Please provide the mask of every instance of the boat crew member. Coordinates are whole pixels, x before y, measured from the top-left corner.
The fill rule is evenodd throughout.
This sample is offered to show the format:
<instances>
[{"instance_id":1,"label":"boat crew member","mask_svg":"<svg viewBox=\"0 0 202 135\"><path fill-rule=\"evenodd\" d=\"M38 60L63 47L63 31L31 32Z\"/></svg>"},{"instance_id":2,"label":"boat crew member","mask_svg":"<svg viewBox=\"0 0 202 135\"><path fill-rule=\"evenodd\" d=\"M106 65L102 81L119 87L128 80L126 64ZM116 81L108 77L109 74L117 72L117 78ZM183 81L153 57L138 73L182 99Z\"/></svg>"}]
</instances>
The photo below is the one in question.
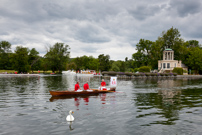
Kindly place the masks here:
<instances>
[{"instance_id":1,"label":"boat crew member","mask_svg":"<svg viewBox=\"0 0 202 135\"><path fill-rule=\"evenodd\" d=\"M101 87L105 87L106 85L106 81L105 83L104 78L103 80L102 78Z\"/></svg>"},{"instance_id":2,"label":"boat crew member","mask_svg":"<svg viewBox=\"0 0 202 135\"><path fill-rule=\"evenodd\" d=\"M75 85L75 91L78 91L76 90L80 89L79 82L77 80L77 83Z\"/></svg>"},{"instance_id":3,"label":"boat crew member","mask_svg":"<svg viewBox=\"0 0 202 135\"><path fill-rule=\"evenodd\" d=\"M89 90L88 80L84 85L84 87L83 85L84 90Z\"/></svg>"},{"instance_id":4,"label":"boat crew member","mask_svg":"<svg viewBox=\"0 0 202 135\"><path fill-rule=\"evenodd\" d=\"M101 86L100 85L99 90L106 90L106 86L105 88L106 84L106 81L105 83L104 79L102 79Z\"/></svg>"}]
</instances>

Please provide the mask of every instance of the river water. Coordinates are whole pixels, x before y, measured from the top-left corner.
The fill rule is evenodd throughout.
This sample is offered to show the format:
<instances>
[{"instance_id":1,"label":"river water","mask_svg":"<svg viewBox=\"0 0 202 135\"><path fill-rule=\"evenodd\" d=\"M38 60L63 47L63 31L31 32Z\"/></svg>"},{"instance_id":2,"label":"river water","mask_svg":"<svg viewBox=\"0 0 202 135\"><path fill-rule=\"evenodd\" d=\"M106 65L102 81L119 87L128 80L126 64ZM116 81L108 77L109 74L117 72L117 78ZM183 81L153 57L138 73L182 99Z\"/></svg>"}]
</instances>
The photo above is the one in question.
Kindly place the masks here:
<instances>
[{"instance_id":1,"label":"river water","mask_svg":"<svg viewBox=\"0 0 202 135\"><path fill-rule=\"evenodd\" d=\"M202 135L202 79L184 79L162 78L146 78L127 80L126 79L118 80L117 92L113 93L102 94L95 96L76 97L54 98L49 94L49 90L65 90L69 88L73 88L76 80L79 80L81 86L88 80L91 88L97 88L101 81L101 77L79 77L63 75L41 75L37 77L24 77L0 76L0 135L85 135L163 135ZM65 121L70 109L73 110L75 120L71 123ZM105 80L108 85L110 80Z\"/></svg>"}]
</instances>

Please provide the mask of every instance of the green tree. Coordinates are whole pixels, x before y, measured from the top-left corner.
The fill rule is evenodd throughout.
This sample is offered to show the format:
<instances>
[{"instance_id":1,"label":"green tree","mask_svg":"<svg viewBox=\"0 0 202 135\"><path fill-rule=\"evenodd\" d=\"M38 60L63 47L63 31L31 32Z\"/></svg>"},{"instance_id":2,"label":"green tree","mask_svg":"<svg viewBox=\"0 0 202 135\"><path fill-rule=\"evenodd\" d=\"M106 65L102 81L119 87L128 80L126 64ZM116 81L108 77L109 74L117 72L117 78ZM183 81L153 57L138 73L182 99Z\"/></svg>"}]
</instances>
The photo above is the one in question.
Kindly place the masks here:
<instances>
[{"instance_id":1,"label":"green tree","mask_svg":"<svg viewBox=\"0 0 202 135\"><path fill-rule=\"evenodd\" d=\"M127 72L132 72L133 67L134 68L133 64L134 66L134 61L132 59L128 59L130 60L125 61L125 68Z\"/></svg>"},{"instance_id":2,"label":"green tree","mask_svg":"<svg viewBox=\"0 0 202 135\"><path fill-rule=\"evenodd\" d=\"M0 53L10 53L11 51L11 44L7 41L1 41L0 44Z\"/></svg>"},{"instance_id":3,"label":"green tree","mask_svg":"<svg viewBox=\"0 0 202 135\"><path fill-rule=\"evenodd\" d=\"M153 69L158 69L158 60L161 60L163 55L162 42L161 43L158 39L155 43L154 41L153 44L152 43L150 54L151 52L150 59L150 65L152 68Z\"/></svg>"},{"instance_id":4,"label":"green tree","mask_svg":"<svg viewBox=\"0 0 202 135\"><path fill-rule=\"evenodd\" d=\"M153 42L148 40L142 39L141 38L139 42L136 46L136 48L137 52L132 55L132 59L133 58L135 62L134 64L136 64L135 67L143 66L146 65L150 65L151 63L151 48L153 44Z\"/></svg>"},{"instance_id":5,"label":"green tree","mask_svg":"<svg viewBox=\"0 0 202 135\"><path fill-rule=\"evenodd\" d=\"M195 73L197 73L202 70L202 54L201 56L202 52L202 49L198 48L200 47L194 47L196 48L192 48L188 57L187 60L188 63L187 63L191 68L191 69L195 70Z\"/></svg>"},{"instance_id":6,"label":"green tree","mask_svg":"<svg viewBox=\"0 0 202 135\"><path fill-rule=\"evenodd\" d=\"M32 71L35 70L39 70L41 67L41 62L40 58L42 57L39 56L39 52L35 50L37 49L33 48L32 48L29 53L29 63Z\"/></svg>"},{"instance_id":7,"label":"green tree","mask_svg":"<svg viewBox=\"0 0 202 135\"><path fill-rule=\"evenodd\" d=\"M81 61L83 69L86 69L84 70L89 69L90 69L90 65L88 64L90 64L90 60L88 56L85 55L79 58L81 58Z\"/></svg>"},{"instance_id":8,"label":"green tree","mask_svg":"<svg viewBox=\"0 0 202 135\"><path fill-rule=\"evenodd\" d=\"M99 69L99 61L98 59L93 57L94 56L89 56L89 57L85 55L83 56L74 58L72 61L73 62L74 62L76 66L76 70L81 70L85 69L85 70L89 69L98 71Z\"/></svg>"},{"instance_id":9,"label":"green tree","mask_svg":"<svg viewBox=\"0 0 202 135\"><path fill-rule=\"evenodd\" d=\"M163 44L163 46L161 46L165 49L166 48L170 48L174 50L175 51L174 56L176 60L181 60L182 56L183 55L181 51L181 47L184 42L182 38L180 38L181 35L177 28L173 28L173 27L171 28L165 32L162 32L162 36L158 39L161 40L162 40Z\"/></svg>"},{"instance_id":10,"label":"green tree","mask_svg":"<svg viewBox=\"0 0 202 135\"><path fill-rule=\"evenodd\" d=\"M45 57L45 58L48 62L50 66L50 68L53 72L58 71L61 73L63 69L64 71L65 69L65 67L69 59L69 53L70 55L69 49L70 49L69 45L64 45L64 43L57 43L51 47L49 47L49 49L44 57Z\"/></svg>"},{"instance_id":11,"label":"green tree","mask_svg":"<svg viewBox=\"0 0 202 135\"><path fill-rule=\"evenodd\" d=\"M120 67L119 63L115 62L113 62L112 65L110 72L111 71L119 72L120 70L119 65Z\"/></svg>"},{"instance_id":12,"label":"green tree","mask_svg":"<svg viewBox=\"0 0 202 135\"><path fill-rule=\"evenodd\" d=\"M126 65L124 61L118 60L119 61L114 61L112 64L111 69L112 71L121 72L125 72L126 68Z\"/></svg>"},{"instance_id":13,"label":"green tree","mask_svg":"<svg viewBox=\"0 0 202 135\"><path fill-rule=\"evenodd\" d=\"M71 60L73 61L70 62L74 62L76 65L76 70L80 70L83 69L82 64L83 66L82 61L83 60L79 57L77 57Z\"/></svg>"},{"instance_id":14,"label":"green tree","mask_svg":"<svg viewBox=\"0 0 202 135\"><path fill-rule=\"evenodd\" d=\"M195 40L190 40L185 42L187 48L200 47L199 41Z\"/></svg>"},{"instance_id":15,"label":"green tree","mask_svg":"<svg viewBox=\"0 0 202 135\"><path fill-rule=\"evenodd\" d=\"M111 67L110 64L110 59L109 61L110 57L111 56L107 55L105 56L104 54L100 54L98 57L99 61L99 67L101 71L109 71L110 67Z\"/></svg>"},{"instance_id":16,"label":"green tree","mask_svg":"<svg viewBox=\"0 0 202 135\"><path fill-rule=\"evenodd\" d=\"M96 70L98 73L99 69L99 60L98 59L93 57L94 56L89 56L89 69Z\"/></svg>"},{"instance_id":17,"label":"green tree","mask_svg":"<svg viewBox=\"0 0 202 135\"><path fill-rule=\"evenodd\" d=\"M18 71L18 73L24 72L28 72L30 70L30 66L28 62L29 56L28 57L29 50L28 48L20 46L17 46L15 52L16 53L12 56L14 57L13 60L14 65L14 69Z\"/></svg>"},{"instance_id":18,"label":"green tree","mask_svg":"<svg viewBox=\"0 0 202 135\"><path fill-rule=\"evenodd\" d=\"M50 70L51 68L50 69L50 64L47 58L42 58L40 59L41 63L41 68L40 69L44 71L44 72Z\"/></svg>"},{"instance_id":19,"label":"green tree","mask_svg":"<svg viewBox=\"0 0 202 135\"><path fill-rule=\"evenodd\" d=\"M73 60L73 61L76 65L77 69L75 70L81 70L85 69L83 70L90 69L90 58L88 56L84 55L85 56L77 57L74 59Z\"/></svg>"},{"instance_id":20,"label":"green tree","mask_svg":"<svg viewBox=\"0 0 202 135\"><path fill-rule=\"evenodd\" d=\"M11 69L11 65L12 65L10 62L11 47L11 44L9 42L5 41L1 41L0 44L0 69Z\"/></svg>"},{"instance_id":21,"label":"green tree","mask_svg":"<svg viewBox=\"0 0 202 135\"><path fill-rule=\"evenodd\" d=\"M145 65L145 57L146 57L143 53L138 51L139 52L137 52L133 54L132 53L132 57L134 61L133 66L137 68L141 66Z\"/></svg>"},{"instance_id":22,"label":"green tree","mask_svg":"<svg viewBox=\"0 0 202 135\"><path fill-rule=\"evenodd\" d=\"M77 68L77 64L76 66L75 62L69 62L71 63L67 64L67 69L70 70L76 70Z\"/></svg>"}]
</instances>

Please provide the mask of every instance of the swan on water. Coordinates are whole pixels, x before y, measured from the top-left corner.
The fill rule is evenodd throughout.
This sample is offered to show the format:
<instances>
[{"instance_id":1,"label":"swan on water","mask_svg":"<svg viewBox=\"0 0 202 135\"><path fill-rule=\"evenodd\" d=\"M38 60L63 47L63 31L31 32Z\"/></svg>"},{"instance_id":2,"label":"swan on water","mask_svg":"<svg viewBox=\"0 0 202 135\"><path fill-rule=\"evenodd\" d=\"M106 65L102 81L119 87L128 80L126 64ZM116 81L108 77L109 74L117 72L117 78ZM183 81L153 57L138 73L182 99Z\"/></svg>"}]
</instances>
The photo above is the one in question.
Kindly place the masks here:
<instances>
[{"instance_id":1,"label":"swan on water","mask_svg":"<svg viewBox=\"0 0 202 135\"><path fill-rule=\"evenodd\" d=\"M71 110L70 109L69 114L66 118L67 121L74 121L74 118L72 114L75 113Z\"/></svg>"}]
</instances>

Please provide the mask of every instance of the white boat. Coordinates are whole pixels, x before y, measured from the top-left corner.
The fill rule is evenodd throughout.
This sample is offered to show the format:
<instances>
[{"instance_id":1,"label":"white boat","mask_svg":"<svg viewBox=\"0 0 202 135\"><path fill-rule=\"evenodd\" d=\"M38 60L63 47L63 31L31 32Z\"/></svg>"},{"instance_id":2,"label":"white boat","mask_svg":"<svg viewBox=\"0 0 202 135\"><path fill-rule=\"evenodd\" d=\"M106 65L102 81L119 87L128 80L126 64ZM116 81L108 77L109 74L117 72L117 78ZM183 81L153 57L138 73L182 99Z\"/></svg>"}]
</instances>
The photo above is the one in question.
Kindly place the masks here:
<instances>
[{"instance_id":1,"label":"white boat","mask_svg":"<svg viewBox=\"0 0 202 135\"><path fill-rule=\"evenodd\" d=\"M62 71L62 74L73 74L71 75L76 74L76 72L72 70L67 70L69 71Z\"/></svg>"},{"instance_id":2,"label":"white boat","mask_svg":"<svg viewBox=\"0 0 202 135\"><path fill-rule=\"evenodd\" d=\"M92 76L97 73L96 72L95 70L94 70L81 70L80 73L77 73L78 76Z\"/></svg>"}]
</instances>

